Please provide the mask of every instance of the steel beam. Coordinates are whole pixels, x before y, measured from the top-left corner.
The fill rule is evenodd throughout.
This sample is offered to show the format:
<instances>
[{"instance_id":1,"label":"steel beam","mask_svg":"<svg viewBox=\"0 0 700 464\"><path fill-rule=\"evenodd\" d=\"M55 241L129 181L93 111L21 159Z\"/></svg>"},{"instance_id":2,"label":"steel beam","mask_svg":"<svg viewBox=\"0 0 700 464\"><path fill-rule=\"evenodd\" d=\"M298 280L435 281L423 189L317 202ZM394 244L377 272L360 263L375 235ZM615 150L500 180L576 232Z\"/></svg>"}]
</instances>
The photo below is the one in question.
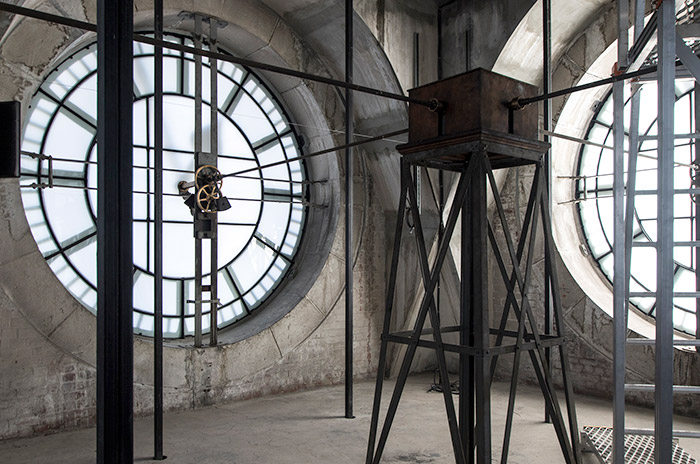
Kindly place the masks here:
<instances>
[{"instance_id":1,"label":"steel beam","mask_svg":"<svg viewBox=\"0 0 700 464\"><path fill-rule=\"evenodd\" d=\"M354 202L354 179L353 148L348 145L352 142L354 130L354 120L353 93L350 88L346 88L345 97L346 114L345 123L345 141L347 146L345 160L345 191L346 195L345 216L345 348L345 418L354 419L353 410L353 276L353 232L354 216L353 212ZM354 42L353 25L354 19L353 0L345 0L345 43L346 47L345 60L346 82L350 85L353 81L353 70Z\"/></svg>"},{"instance_id":2,"label":"steel beam","mask_svg":"<svg viewBox=\"0 0 700 464\"><path fill-rule=\"evenodd\" d=\"M694 205L694 240L700 245L700 197L693 195L692 197ZM700 84L696 80L694 88L694 116L695 126L691 129L698 132L698 121L700 121ZM700 246L695 246L694 249L694 255L695 261L694 265L695 273L695 290L700 292L700 259ZM695 333L696 341L700 341L700 299L696 299L696 329ZM696 138L693 142L694 154L694 163L697 164L700 160L700 139ZM700 181L700 177L695 177L692 187L698 187ZM695 350L700 352L700 345L698 345Z\"/></svg>"},{"instance_id":3,"label":"steel beam","mask_svg":"<svg viewBox=\"0 0 700 464\"><path fill-rule=\"evenodd\" d=\"M435 288L438 276L443 264L449 248L449 240L454 230L461 207L468 189L468 181L477 163L470 163L462 174L457 185L456 192L451 205L445 228L445 239L439 244L438 251L428 282L424 283L425 292L419 308L410 343L406 351L387 411L372 462L374 464L378 464L384 449L408 375L410 368L427 315L429 307L433 302L433 292ZM405 165L403 169L409 169ZM456 461L461 464L462 461Z\"/></svg>"},{"instance_id":4,"label":"steel beam","mask_svg":"<svg viewBox=\"0 0 700 464\"><path fill-rule=\"evenodd\" d=\"M195 288L194 303L195 307L194 342L195 347L202 347L202 324L203 274L202 268L203 258L203 249L202 238L198 236L197 229L197 221L203 219L203 214L198 208L194 208L195 262ZM194 55L194 67L195 79L194 88L195 92L194 113L194 131L195 171L201 166L202 141L203 137L202 130L202 55ZM202 16L195 13L194 18L195 27L194 36L194 41L195 49L202 50Z\"/></svg>"},{"instance_id":5,"label":"steel beam","mask_svg":"<svg viewBox=\"0 0 700 464\"><path fill-rule=\"evenodd\" d=\"M472 242L469 238L470 230L469 223L470 219L469 215L470 205L469 198L465 197L461 206L461 228L462 234L460 264L461 273L460 290L460 302L459 323L461 327L459 344L463 346L474 347L473 324L473 317L471 311L471 295L472 287L470 283L472 278L471 251ZM459 420L462 446L466 455L466 461L470 464L475 463L475 418L474 361L473 357L460 353L459 362L459 379L460 383L459 398ZM443 235L442 240L451 240Z\"/></svg>"},{"instance_id":6,"label":"steel beam","mask_svg":"<svg viewBox=\"0 0 700 464\"><path fill-rule=\"evenodd\" d=\"M98 122L97 135L99 168L98 173L97 266L98 311L97 316L97 463L133 463L133 355L132 282L133 267L132 230L132 170L133 54L133 4L131 0L118 1L97 0L98 88Z\"/></svg>"},{"instance_id":7,"label":"steel beam","mask_svg":"<svg viewBox=\"0 0 700 464\"><path fill-rule=\"evenodd\" d=\"M449 381L449 374L445 354L445 349L442 339L439 320L435 304L432 300L429 307L429 312L434 342L434 347L439 368L443 396L446 409L449 428L456 462L460 464L465 463L465 450L460 435L458 422ZM419 256L419 260L424 284L427 288L431 281L431 275L421 217L418 205L417 192L413 178L408 187L410 209L415 227L414 232ZM410 173L410 165L403 163L404 169ZM439 279L440 269L436 269L435 279ZM429 295L426 289L426 297ZM434 289L431 293L431 299Z\"/></svg>"},{"instance_id":8,"label":"steel beam","mask_svg":"<svg viewBox=\"0 0 700 464\"><path fill-rule=\"evenodd\" d=\"M625 415L625 354L627 325L626 320L626 299L628 283L626 276L625 210L624 141L625 136L624 119L624 81L618 81L613 84L613 188L613 211L614 221L613 260L614 264L613 285L613 321L614 325L613 336L613 464L624 464L625 447L624 443ZM629 0L617 0L618 20L617 63L619 71L626 70L628 63Z\"/></svg>"},{"instance_id":9,"label":"steel beam","mask_svg":"<svg viewBox=\"0 0 700 464\"><path fill-rule=\"evenodd\" d=\"M163 51L162 47L154 47L154 183L154 314L154 460L161 460L165 458L163 454ZM154 0L154 36L159 39L163 39L163 0Z\"/></svg>"},{"instance_id":10,"label":"steel beam","mask_svg":"<svg viewBox=\"0 0 700 464\"><path fill-rule=\"evenodd\" d=\"M366 464L372 464L374 457L383 385L384 378L386 374L386 360L393 308L399 260L404 222L408 180L406 176L406 170L402 168L400 175L400 191L392 256L385 305L385 310L376 380L366 460Z\"/></svg>"},{"instance_id":11,"label":"steel beam","mask_svg":"<svg viewBox=\"0 0 700 464\"><path fill-rule=\"evenodd\" d=\"M216 346L218 343L218 309L219 305L218 294L218 214L214 213L208 215L211 222L211 228L212 232L210 240L210 339L209 346ZM210 148L209 165L218 166L218 73L218 63L217 59L212 57L210 60ZM209 49L215 52L217 51L217 39L218 21L210 17L209 22L210 27L209 34Z\"/></svg>"},{"instance_id":12,"label":"steel beam","mask_svg":"<svg viewBox=\"0 0 700 464\"><path fill-rule=\"evenodd\" d=\"M490 356L488 350L490 344L489 331L488 284L488 267L487 256L488 248L484 246L488 240L487 229L488 219L486 205L487 200L486 183L486 152L472 154L478 163L470 183L469 208L468 214L470 225L469 234L463 234L471 241L470 302L470 308L474 346L484 349L482 355L474 357L474 375L473 380L475 391L475 438L477 454L476 464L491 464L491 419L490 396Z\"/></svg>"},{"instance_id":13,"label":"steel beam","mask_svg":"<svg viewBox=\"0 0 700 464\"><path fill-rule=\"evenodd\" d=\"M674 120L676 37L675 28L675 2L664 0L659 4L658 45L659 68L658 117L658 161L657 238L656 338L655 365L655 462L660 463L672 462L673 400L673 271L674 191Z\"/></svg>"},{"instance_id":14,"label":"steel beam","mask_svg":"<svg viewBox=\"0 0 700 464\"><path fill-rule=\"evenodd\" d=\"M551 0L543 0L543 93L548 94L552 89L552 60L551 39L552 35ZM551 298L551 268L548 264L552 261L549 259L545 259L545 320L544 331L546 335L552 333L553 308ZM546 133L552 130L552 100L548 99L543 102L544 109L543 116L543 129L545 133L543 140L550 144L550 137ZM551 148L545 154L544 159L547 183L548 189L552 184ZM545 351L545 356L549 367L551 370L551 349L547 348ZM546 409L545 410L545 422L552 422ZM551 210L552 207L551 203L547 207ZM516 186L516 191L519 191L519 186Z\"/></svg>"}]
</instances>

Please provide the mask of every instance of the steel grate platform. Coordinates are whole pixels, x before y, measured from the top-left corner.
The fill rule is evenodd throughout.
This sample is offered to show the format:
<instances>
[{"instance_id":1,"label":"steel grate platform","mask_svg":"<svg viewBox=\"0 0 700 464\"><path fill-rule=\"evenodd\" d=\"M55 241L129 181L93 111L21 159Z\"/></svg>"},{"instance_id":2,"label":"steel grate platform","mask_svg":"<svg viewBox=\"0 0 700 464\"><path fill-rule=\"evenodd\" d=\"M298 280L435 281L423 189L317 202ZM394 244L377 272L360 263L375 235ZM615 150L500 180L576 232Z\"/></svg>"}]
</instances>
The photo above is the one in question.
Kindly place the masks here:
<instances>
[{"instance_id":1,"label":"steel grate platform","mask_svg":"<svg viewBox=\"0 0 700 464\"><path fill-rule=\"evenodd\" d=\"M588 451L593 452L598 458L602 464L610 464L611 462L613 435L612 427L584 426L582 434L582 441ZM628 464L654 464L654 437L650 435L625 434L625 462ZM677 440L674 440L673 449L672 464L696 464L696 460L691 457L686 451L677 444Z\"/></svg>"}]
</instances>

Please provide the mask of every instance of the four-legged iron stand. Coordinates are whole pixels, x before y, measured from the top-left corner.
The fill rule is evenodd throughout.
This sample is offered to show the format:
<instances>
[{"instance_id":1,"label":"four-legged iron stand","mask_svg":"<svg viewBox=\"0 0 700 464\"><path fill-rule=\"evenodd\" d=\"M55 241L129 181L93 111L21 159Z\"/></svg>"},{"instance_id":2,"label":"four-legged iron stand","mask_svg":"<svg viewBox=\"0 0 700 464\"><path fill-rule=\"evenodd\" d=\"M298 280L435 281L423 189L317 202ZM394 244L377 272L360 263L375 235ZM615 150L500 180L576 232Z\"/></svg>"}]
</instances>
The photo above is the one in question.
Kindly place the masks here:
<instances>
[{"instance_id":1,"label":"four-legged iron stand","mask_svg":"<svg viewBox=\"0 0 700 464\"><path fill-rule=\"evenodd\" d=\"M514 359L501 458L501 464L507 461L520 363L523 354L529 355L544 398L546 411L550 417L567 464L581 464L579 437L566 344L565 331L557 277L552 259L554 252L542 155L547 146L508 134L481 134L463 139L457 148L446 154L444 149L408 153L402 149L401 189L387 297L366 464L376 464L380 462L416 350L419 346L434 349L437 357L449 427L456 463L490 464L492 460L490 387L499 355L513 354ZM434 263L430 264L418 208L417 195L412 176L412 165L455 171L459 173L458 183ZM425 292L420 305L413 330L400 333L389 333L405 210L407 202L415 227L415 236ZM440 327L434 294L440 271L448 253L450 241L461 210L461 283L460 326ZM534 163L536 168L519 242L515 243L508 226L493 169ZM546 274L551 292L554 326L550 333L541 333L531 305L542 303L528 299L533 277L533 263L539 217L543 226ZM389 342L408 345L378 439L381 398ZM497 328L490 328L488 296L488 242L507 290L507 298ZM565 394L568 423L560 407L552 378L549 351L558 348ZM450 389L446 357L446 352L459 353L459 402L456 409ZM506 249L496 240L496 231L487 214L487 184L491 187ZM443 343L442 334L458 332L461 340L458 345ZM517 322L517 327L507 327L509 318ZM424 327L429 316L431 329Z\"/></svg>"}]
</instances>

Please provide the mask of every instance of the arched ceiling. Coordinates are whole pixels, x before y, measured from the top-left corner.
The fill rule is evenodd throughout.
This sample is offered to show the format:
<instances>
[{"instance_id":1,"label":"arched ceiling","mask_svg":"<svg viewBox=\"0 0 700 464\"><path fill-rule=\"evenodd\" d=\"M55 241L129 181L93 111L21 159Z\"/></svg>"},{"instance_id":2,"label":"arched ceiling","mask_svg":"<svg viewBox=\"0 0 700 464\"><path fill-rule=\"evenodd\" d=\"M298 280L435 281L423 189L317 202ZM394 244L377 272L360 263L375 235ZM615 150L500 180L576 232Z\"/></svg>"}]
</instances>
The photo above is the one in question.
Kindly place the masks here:
<instances>
[{"instance_id":1,"label":"arched ceiling","mask_svg":"<svg viewBox=\"0 0 700 464\"><path fill-rule=\"evenodd\" d=\"M540 84L542 79L543 53L543 39L542 0L538 0L527 13L506 44L494 66L493 71L521 80L535 84ZM583 32L609 7L615 3L610 0L552 0L552 61L556 64L562 55ZM616 36L616 30L602 31L606 35L610 35L610 41Z\"/></svg>"}]
</instances>

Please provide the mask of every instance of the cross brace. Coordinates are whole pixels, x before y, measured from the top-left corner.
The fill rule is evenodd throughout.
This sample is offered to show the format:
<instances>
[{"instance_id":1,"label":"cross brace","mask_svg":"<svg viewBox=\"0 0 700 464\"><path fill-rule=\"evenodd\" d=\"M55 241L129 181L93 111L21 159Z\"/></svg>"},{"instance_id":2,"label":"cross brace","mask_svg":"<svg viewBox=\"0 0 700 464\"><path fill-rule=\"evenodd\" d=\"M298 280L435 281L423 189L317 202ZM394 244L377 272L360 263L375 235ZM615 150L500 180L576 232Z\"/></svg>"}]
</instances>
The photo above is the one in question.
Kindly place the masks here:
<instances>
[{"instance_id":1,"label":"cross brace","mask_svg":"<svg viewBox=\"0 0 700 464\"><path fill-rule=\"evenodd\" d=\"M379 464L386 444L417 347L435 349L454 455L456 464L492 463L490 388L500 355L513 354L514 358L501 459L502 464L507 462L522 353L527 353L533 366L566 463L581 464L579 436L566 343L565 329L557 276L552 260L554 249L547 199L547 188L541 160L533 163L536 167L526 213L518 243L514 241L508 225L488 153L483 149L469 154L459 172L457 187L434 262L429 264L428 252L417 205L417 196L411 163L402 156L401 167L401 189L386 301L386 307L366 460L366 464ZM412 331L390 332L403 228L407 209L413 220L415 240L420 262L424 292ZM460 326L440 327L434 292L461 212L461 281ZM550 285L554 311L554 333L541 333L532 306L543 303L531 301L528 295L534 274L533 265L538 226L541 222L543 229L546 265L551 271L544 276ZM488 249L489 242L507 293L498 328L490 328L488 293ZM389 342L407 346L381 429L379 429L382 391ZM566 419L558 401L550 366L545 353L545 348L558 348L565 394ZM450 387L446 356L448 352L459 354L460 378L459 403L455 406ZM493 222L487 216L487 189L490 184L498 217L507 251L502 253ZM460 334L460 344L443 344L442 334L456 332ZM508 319L517 320L517 330L507 329ZM453 162L448 169L456 170ZM425 324L429 316L430 328Z\"/></svg>"}]
</instances>

